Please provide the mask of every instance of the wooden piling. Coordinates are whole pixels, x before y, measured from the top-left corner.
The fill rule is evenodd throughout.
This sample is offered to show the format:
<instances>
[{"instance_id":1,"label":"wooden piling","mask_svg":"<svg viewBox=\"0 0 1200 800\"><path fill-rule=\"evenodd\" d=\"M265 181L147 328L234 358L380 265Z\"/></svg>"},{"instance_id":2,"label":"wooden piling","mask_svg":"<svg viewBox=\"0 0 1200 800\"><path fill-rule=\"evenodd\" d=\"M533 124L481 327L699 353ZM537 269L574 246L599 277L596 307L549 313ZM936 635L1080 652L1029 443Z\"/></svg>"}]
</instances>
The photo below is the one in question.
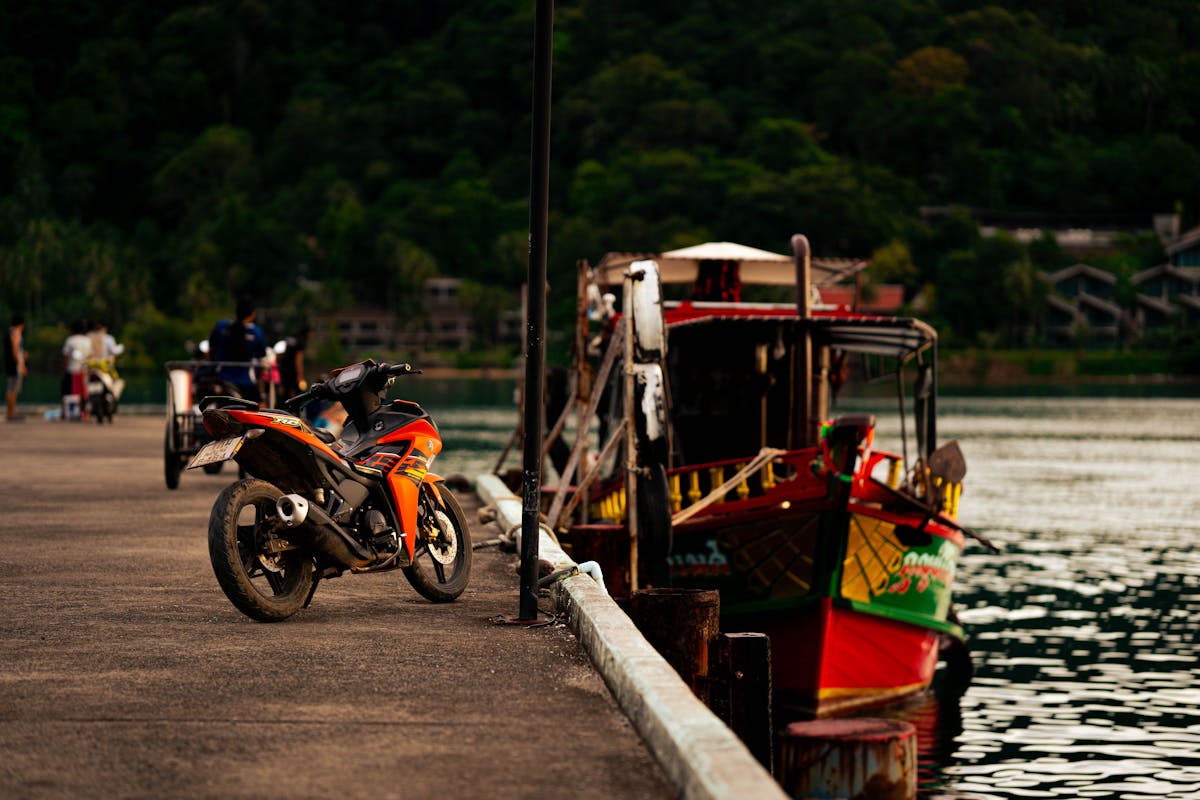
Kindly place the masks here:
<instances>
[{"instance_id":1,"label":"wooden piling","mask_svg":"<svg viewBox=\"0 0 1200 800\"><path fill-rule=\"evenodd\" d=\"M772 681L770 661L770 638L764 633L736 632L719 634L710 642L709 685L709 705L715 715L728 725L769 773L773 771L774 740L772 716Z\"/></svg>"},{"instance_id":2,"label":"wooden piling","mask_svg":"<svg viewBox=\"0 0 1200 800\"><path fill-rule=\"evenodd\" d=\"M781 736L778 781L791 798L871 798L875 800L913 800L917 795L916 728L910 723L896 720L862 718L822 720L792 723Z\"/></svg>"},{"instance_id":3,"label":"wooden piling","mask_svg":"<svg viewBox=\"0 0 1200 800\"><path fill-rule=\"evenodd\" d=\"M702 701L707 702L707 683L703 680L709 672L709 642L719 632L719 592L715 590L655 588L633 591L630 600L630 617L646 639L680 675Z\"/></svg>"}]
</instances>

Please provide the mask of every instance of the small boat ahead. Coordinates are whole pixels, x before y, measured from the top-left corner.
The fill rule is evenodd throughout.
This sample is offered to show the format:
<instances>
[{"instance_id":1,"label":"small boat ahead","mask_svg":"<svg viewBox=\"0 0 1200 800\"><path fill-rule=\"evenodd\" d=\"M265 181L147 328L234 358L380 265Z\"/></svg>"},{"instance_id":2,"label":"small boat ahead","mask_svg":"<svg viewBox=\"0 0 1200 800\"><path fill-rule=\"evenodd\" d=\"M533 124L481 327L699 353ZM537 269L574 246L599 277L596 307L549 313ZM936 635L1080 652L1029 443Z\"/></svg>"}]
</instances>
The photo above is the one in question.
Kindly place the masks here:
<instances>
[{"instance_id":1,"label":"small boat ahead","mask_svg":"<svg viewBox=\"0 0 1200 800\"><path fill-rule=\"evenodd\" d=\"M886 704L927 689L939 660L964 655L963 632L950 610L954 573L968 537L988 542L959 523L956 514L967 466L956 441L936 446L936 331L917 319L867 314L821 302L821 288L846 279L864 266L854 261L812 261L803 236L796 236L791 257L728 243L712 243L661 254L609 254L595 267L580 263L578 354L570 373L572 394L546 440L555 444L573 410L578 421L573 448L560 442L558 486L543 495L549 523L576 561L599 561L611 593L618 597L647 586L719 589L722 630L763 632L770 636L776 703L803 714L824 716ZM857 373L892 374L905 406L905 369L911 369L915 454L874 449L875 418L867 413L832 413L842 383ZM908 449L907 414L901 414L902 450Z\"/></svg>"}]
</instances>

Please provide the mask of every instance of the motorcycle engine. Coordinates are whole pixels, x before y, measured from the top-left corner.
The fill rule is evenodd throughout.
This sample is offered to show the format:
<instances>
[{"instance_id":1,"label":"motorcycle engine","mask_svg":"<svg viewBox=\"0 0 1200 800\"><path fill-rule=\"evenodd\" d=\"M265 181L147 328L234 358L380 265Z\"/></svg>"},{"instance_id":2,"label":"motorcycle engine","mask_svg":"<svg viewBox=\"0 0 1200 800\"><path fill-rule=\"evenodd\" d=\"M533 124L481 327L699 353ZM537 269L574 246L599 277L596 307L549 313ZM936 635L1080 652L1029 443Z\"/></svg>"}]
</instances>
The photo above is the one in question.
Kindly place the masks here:
<instances>
[{"instance_id":1,"label":"motorcycle engine","mask_svg":"<svg viewBox=\"0 0 1200 800\"><path fill-rule=\"evenodd\" d=\"M398 538L394 529L389 526L385 515L377 509L369 508L363 512L362 526L369 544L378 552L395 552L399 546Z\"/></svg>"}]
</instances>

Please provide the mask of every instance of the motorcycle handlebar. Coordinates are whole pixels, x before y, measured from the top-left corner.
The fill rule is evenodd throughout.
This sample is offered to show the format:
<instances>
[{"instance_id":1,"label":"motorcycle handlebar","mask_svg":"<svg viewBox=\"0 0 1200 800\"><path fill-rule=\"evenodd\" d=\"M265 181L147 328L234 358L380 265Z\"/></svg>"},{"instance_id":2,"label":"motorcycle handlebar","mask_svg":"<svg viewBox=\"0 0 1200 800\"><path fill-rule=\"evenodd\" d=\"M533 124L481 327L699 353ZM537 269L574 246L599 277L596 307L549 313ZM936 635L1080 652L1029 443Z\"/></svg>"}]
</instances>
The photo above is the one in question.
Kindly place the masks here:
<instances>
[{"instance_id":1,"label":"motorcycle handlebar","mask_svg":"<svg viewBox=\"0 0 1200 800\"><path fill-rule=\"evenodd\" d=\"M319 382L311 385L309 389L283 402L282 407L286 410L294 412L298 411L308 403L316 399L336 399L326 382ZM404 374L422 374L421 370L413 367L410 363L400 363L394 364L380 363L375 368L377 374L382 374L391 377Z\"/></svg>"},{"instance_id":2,"label":"motorcycle handlebar","mask_svg":"<svg viewBox=\"0 0 1200 800\"><path fill-rule=\"evenodd\" d=\"M414 368L410 363L399 363L391 365L384 363L379 365L379 369L386 374L390 376L404 374L421 374L422 370Z\"/></svg>"},{"instance_id":3,"label":"motorcycle handlebar","mask_svg":"<svg viewBox=\"0 0 1200 800\"><path fill-rule=\"evenodd\" d=\"M294 413L300 411L305 405L318 397L320 393L325 387L324 382L311 385L310 389L294 396L284 401L281 405L283 409Z\"/></svg>"}]
</instances>

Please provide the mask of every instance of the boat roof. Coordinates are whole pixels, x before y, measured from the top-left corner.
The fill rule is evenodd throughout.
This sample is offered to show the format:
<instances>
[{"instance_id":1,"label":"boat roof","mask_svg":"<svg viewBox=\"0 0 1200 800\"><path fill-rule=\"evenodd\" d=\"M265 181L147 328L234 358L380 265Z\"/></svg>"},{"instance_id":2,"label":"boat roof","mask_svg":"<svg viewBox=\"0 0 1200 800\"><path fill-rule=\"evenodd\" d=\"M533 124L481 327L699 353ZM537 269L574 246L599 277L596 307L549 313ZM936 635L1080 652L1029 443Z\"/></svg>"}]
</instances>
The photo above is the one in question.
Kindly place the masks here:
<instances>
[{"instance_id":1,"label":"boat roof","mask_svg":"<svg viewBox=\"0 0 1200 800\"><path fill-rule=\"evenodd\" d=\"M661 253L613 252L606 254L595 268L595 279L600 285L611 286L620 284L629 265L639 260L653 260L658 264L661 282L665 284L693 283L697 278L700 261L734 261L739 263L739 277L743 284L793 286L797 282L793 257L732 242L721 241L705 243ZM813 285L828 285L852 276L866 267L868 262L860 259L839 259L815 258L810 261Z\"/></svg>"},{"instance_id":2,"label":"boat roof","mask_svg":"<svg viewBox=\"0 0 1200 800\"><path fill-rule=\"evenodd\" d=\"M725 326L731 337L743 325L748 327L785 321L807 327L816 342L842 351L886 356L905 360L933 346L937 340L936 330L926 323L914 318L828 312L818 312L805 319L798 317L793 307L777 304L731 304L699 302L665 303L664 310L668 329L703 324L719 324Z\"/></svg>"},{"instance_id":3,"label":"boat roof","mask_svg":"<svg viewBox=\"0 0 1200 800\"><path fill-rule=\"evenodd\" d=\"M921 320L900 317L842 316L818 316L807 319L816 340L842 351L895 357L903 360L915 355L934 345L937 339L936 330Z\"/></svg>"}]
</instances>

